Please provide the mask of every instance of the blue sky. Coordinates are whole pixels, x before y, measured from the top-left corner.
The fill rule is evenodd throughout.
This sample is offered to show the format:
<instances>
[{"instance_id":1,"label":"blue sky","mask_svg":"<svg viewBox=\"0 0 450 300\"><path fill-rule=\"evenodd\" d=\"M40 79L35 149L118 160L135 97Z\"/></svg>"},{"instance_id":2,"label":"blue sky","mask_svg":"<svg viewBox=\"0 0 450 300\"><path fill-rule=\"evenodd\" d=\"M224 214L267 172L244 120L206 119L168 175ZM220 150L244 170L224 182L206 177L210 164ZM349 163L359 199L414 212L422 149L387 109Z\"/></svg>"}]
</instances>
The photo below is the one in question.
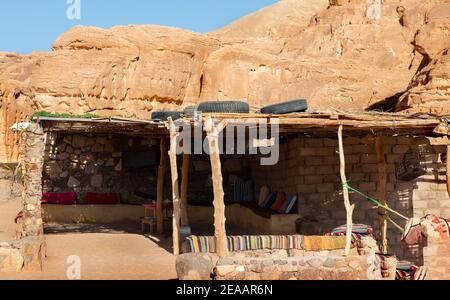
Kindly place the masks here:
<instances>
[{"instance_id":1,"label":"blue sky","mask_svg":"<svg viewBox=\"0 0 450 300\"><path fill-rule=\"evenodd\" d=\"M206 32L222 27L230 22L261 8L277 2L277 0L1 0L0 5L0 51L12 51L20 53L30 53L34 50L41 51L46 51L50 49L51 45L59 35L75 25L86 25L107 28L117 25L140 24L155 24L178 27L199 32ZM70 20L66 15L71 1L81 1L81 19Z\"/></svg>"}]
</instances>

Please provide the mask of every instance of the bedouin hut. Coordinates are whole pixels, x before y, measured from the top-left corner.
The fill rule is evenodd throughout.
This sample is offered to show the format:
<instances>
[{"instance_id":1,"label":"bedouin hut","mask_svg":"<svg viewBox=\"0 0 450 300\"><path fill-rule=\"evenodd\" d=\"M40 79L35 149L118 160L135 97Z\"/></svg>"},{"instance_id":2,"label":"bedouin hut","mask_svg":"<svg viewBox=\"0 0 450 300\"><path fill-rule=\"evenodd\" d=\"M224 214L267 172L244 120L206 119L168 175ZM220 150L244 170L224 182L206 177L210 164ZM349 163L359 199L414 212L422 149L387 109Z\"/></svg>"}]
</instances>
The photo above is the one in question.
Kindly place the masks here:
<instances>
[{"instance_id":1,"label":"bedouin hut","mask_svg":"<svg viewBox=\"0 0 450 300\"><path fill-rule=\"evenodd\" d=\"M209 278L209 274L202 274L198 265L198 254L211 258L209 267L217 278L236 279L315 279L375 279L383 277L395 278L398 262L392 256L410 260L420 266L433 264L434 258L424 254L425 244L406 246L402 241L402 231L407 219L428 214L450 215L449 181L446 176L449 165L448 144L448 123L433 116L333 111L281 115L245 114L204 114L199 118L184 118L159 122L118 118L92 119L74 119L51 117L38 117L23 131L22 153L37 151L43 155L41 160L33 159L34 168L23 169L31 183L24 191L37 196L24 198L23 235L42 235L41 192L52 201L55 194L72 193L70 205L42 204L44 221L109 222L131 221L141 225L142 207L150 199L156 200L156 219L147 219L159 234L172 225L174 254L179 256L177 270L181 278ZM264 155L258 152L221 153L221 137L227 129L240 126L247 128L231 136L238 141L240 135L245 135L247 142L243 149L279 147L279 158L276 164L264 165L260 163ZM192 149L198 141L183 139L187 127L194 132L200 126L209 153L179 150ZM249 141L249 133L253 128L264 133ZM163 223L173 205L171 224ZM265 136L262 124L269 124L269 136ZM30 166L26 155L22 155L24 166ZM230 149L243 147L235 144Z\"/></svg>"}]
</instances>

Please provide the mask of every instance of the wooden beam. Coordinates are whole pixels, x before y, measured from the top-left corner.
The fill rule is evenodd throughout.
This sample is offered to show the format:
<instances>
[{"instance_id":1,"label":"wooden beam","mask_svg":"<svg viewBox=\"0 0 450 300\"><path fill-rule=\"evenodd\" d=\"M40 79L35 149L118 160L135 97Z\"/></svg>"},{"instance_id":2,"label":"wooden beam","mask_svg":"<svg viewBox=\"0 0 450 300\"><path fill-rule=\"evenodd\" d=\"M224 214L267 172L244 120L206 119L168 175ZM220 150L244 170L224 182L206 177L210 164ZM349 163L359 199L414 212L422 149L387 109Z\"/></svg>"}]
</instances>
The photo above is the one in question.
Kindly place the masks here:
<instances>
[{"instance_id":1,"label":"wooden beam","mask_svg":"<svg viewBox=\"0 0 450 300\"><path fill-rule=\"evenodd\" d=\"M217 255L220 257L224 257L228 255L228 249L225 222L226 222L223 185L223 180L221 168L219 145L219 138L220 129L223 129L224 123L216 127L209 116L205 121L205 125L204 127L207 134L208 143L209 147L211 164L214 196L214 220L216 244Z\"/></svg>"},{"instance_id":2,"label":"wooden beam","mask_svg":"<svg viewBox=\"0 0 450 300\"><path fill-rule=\"evenodd\" d=\"M386 162L385 155L383 147L384 145L382 136L377 136L376 141L376 149L378 165L379 185L379 199L381 203L386 206L387 204L387 183L386 166ZM384 254L388 254L388 242L387 235L388 221L386 209L382 208L379 208L380 222L381 242L382 240L381 250Z\"/></svg>"},{"instance_id":3,"label":"wooden beam","mask_svg":"<svg viewBox=\"0 0 450 300\"><path fill-rule=\"evenodd\" d=\"M173 252L176 256L180 254L180 198L178 178L177 157L177 141L178 133L172 118L169 118L168 123L169 130L170 134L170 148L169 155L171 168L172 182L173 206Z\"/></svg>"},{"instance_id":4,"label":"wooden beam","mask_svg":"<svg viewBox=\"0 0 450 300\"><path fill-rule=\"evenodd\" d=\"M341 124L338 131L339 145L340 167L341 181L342 179L344 201L346 212L347 223L346 240L346 244L344 256L348 256L350 254L352 239L353 219L352 221L353 216L353 212L356 205L351 205L349 195L349 191L347 187L348 184L346 176L346 166L344 148L343 137L342 133L343 131L343 127Z\"/></svg>"},{"instance_id":5,"label":"wooden beam","mask_svg":"<svg viewBox=\"0 0 450 300\"><path fill-rule=\"evenodd\" d=\"M447 190L450 198L450 136L447 138L449 139L447 149L447 163L446 167L447 181Z\"/></svg>"},{"instance_id":6,"label":"wooden beam","mask_svg":"<svg viewBox=\"0 0 450 300\"><path fill-rule=\"evenodd\" d=\"M166 159L167 155L166 142L166 138L160 138L160 164L158 169L157 180L157 206L156 210L157 228L157 233L161 235L164 231L164 215L163 211L164 191L164 183L166 167Z\"/></svg>"},{"instance_id":7,"label":"wooden beam","mask_svg":"<svg viewBox=\"0 0 450 300\"><path fill-rule=\"evenodd\" d=\"M189 175L190 155L188 154L184 154L183 156L182 175L181 196L181 203L180 207L181 211L181 225L184 226L188 226L189 224L188 213L188 189Z\"/></svg>"}]
</instances>

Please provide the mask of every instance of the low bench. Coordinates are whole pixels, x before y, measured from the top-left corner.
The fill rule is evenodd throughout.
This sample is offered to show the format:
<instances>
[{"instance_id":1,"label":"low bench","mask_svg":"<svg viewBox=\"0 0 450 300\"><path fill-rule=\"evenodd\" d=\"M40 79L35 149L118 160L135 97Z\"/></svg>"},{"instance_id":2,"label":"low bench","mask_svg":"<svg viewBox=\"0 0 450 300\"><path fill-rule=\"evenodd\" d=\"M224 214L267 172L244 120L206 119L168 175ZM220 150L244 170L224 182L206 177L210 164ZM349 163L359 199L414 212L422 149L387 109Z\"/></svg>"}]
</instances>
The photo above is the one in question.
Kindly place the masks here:
<instances>
[{"instance_id":1,"label":"low bench","mask_svg":"<svg viewBox=\"0 0 450 300\"><path fill-rule=\"evenodd\" d=\"M297 232L296 227L296 221L302 218L302 216L298 214L279 214L251 205L231 204L226 206L225 212L227 221L226 222L227 226L241 229L247 234L265 234L269 235L286 234L294 234ZM200 224L209 225L214 224L213 216L214 214L214 208L210 206L194 206L190 205L188 211L190 223L195 224Z\"/></svg>"},{"instance_id":2,"label":"low bench","mask_svg":"<svg viewBox=\"0 0 450 300\"><path fill-rule=\"evenodd\" d=\"M43 218L44 222L49 223L86 223L101 224L124 223L138 223L144 214L144 210L142 205L121 204L111 205L95 205L83 204L71 205L49 204L42 204Z\"/></svg>"}]
</instances>

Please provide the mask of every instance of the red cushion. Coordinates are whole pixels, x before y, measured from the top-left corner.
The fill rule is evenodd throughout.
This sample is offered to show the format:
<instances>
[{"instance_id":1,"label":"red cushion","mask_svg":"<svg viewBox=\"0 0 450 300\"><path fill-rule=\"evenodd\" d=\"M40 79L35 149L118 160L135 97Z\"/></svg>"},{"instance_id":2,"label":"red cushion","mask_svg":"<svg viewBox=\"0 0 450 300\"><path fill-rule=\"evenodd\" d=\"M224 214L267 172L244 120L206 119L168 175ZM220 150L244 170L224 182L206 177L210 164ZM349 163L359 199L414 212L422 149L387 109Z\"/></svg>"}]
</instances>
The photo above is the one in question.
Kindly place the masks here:
<instances>
[{"instance_id":1,"label":"red cushion","mask_svg":"<svg viewBox=\"0 0 450 300\"><path fill-rule=\"evenodd\" d=\"M287 201L286 194L283 192L279 193L278 193L276 202L272 205L271 209L278 212L281 208L286 202Z\"/></svg>"},{"instance_id":2,"label":"red cushion","mask_svg":"<svg viewBox=\"0 0 450 300\"><path fill-rule=\"evenodd\" d=\"M87 193L84 199L83 203L86 204L97 205L106 204L110 205L115 204L119 204L120 202L118 195L114 193L107 194L93 193Z\"/></svg>"},{"instance_id":3,"label":"red cushion","mask_svg":"<svg viewBox=\"0 0 450 300\"><path fill-rule=\"evenodd\" d=\"M73 192L69 192L67 193L43 193L42 199L42 203L47 204L56 204L69 205L73 205L77 204L77 194Z\"/></svg>"}]
</instances>

